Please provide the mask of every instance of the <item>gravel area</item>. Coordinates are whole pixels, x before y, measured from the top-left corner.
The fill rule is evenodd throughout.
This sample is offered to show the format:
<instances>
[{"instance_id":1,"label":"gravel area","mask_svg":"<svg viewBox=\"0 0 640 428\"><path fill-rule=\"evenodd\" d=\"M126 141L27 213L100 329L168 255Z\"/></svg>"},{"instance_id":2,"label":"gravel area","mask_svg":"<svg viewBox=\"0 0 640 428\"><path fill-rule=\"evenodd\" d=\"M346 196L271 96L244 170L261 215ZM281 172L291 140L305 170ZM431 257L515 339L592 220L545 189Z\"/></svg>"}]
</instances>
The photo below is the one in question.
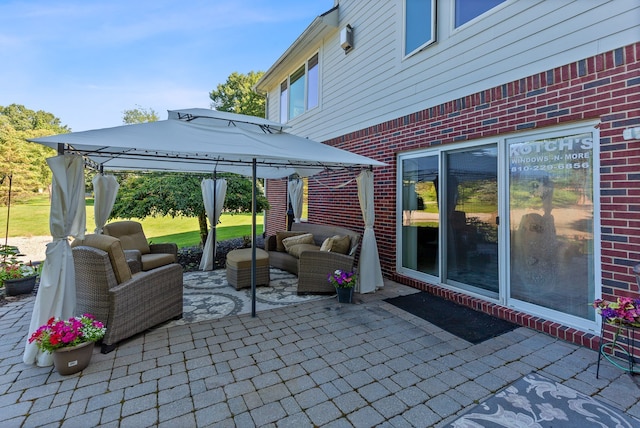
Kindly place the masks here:
<instances>
[{"instance_id":1,"label":"gravel area","mask_svg":"<svg viewBox=\"0 0 640 428\"><path fill-rule=\"evenodd\" d=\"M11 237L7 239L7 244L18 248L20 252L24 255L21 259L26 262L31 261L41 261L45 259L46 249L46 244L52 241L52 236L34 236L32 237Z\"/></svg>"},{"instance_id":2,"label":"gravel area","mask_svg":"<svg viewBox=\"0 0 640 428\"><path fill-rule=\"evenodd\" d=\"M16 237L8 238L7 243L9 245L16 246L24 256L20 258L25 262L32 261L41 261L45 259L46 249L46 245L52 241L51 236L35 236L31 237ZM218 248L216 260L216 266L221 258L223 261L229 251L236 248L242 248L250 244L241 238L232 239L218 242ZM202 251L199 247L186 247L181 251L193 251L195 254L199 252L198 261ZM262 249L264 245L264 240L262 236L257 236L257 246Z\"/></svg>"}]
</instances>

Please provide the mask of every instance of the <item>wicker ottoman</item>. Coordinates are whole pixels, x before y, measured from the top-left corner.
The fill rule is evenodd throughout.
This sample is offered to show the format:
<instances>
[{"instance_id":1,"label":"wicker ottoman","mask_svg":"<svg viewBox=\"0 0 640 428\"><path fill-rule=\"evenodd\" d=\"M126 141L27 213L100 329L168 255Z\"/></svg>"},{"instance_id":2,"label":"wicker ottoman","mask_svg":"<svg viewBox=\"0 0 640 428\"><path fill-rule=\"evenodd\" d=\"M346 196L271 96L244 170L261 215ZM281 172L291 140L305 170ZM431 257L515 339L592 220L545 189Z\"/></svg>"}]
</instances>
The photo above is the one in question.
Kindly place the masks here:
<instances>
[{"instance_id":1,"label":"wicker ottoman","mask_svg":"<svg viewBox=\"0 0 640 428\"><path fill-rule=\"evenodd\" d=\"M252 248L231 250L227 255L226 260L226 274L228 283L237 290L243 288L251 287ZM256 248L256 285L269 285L270 281L269 262L269 256L267 252L261 249Z\"/></svg>"}]
</instances>

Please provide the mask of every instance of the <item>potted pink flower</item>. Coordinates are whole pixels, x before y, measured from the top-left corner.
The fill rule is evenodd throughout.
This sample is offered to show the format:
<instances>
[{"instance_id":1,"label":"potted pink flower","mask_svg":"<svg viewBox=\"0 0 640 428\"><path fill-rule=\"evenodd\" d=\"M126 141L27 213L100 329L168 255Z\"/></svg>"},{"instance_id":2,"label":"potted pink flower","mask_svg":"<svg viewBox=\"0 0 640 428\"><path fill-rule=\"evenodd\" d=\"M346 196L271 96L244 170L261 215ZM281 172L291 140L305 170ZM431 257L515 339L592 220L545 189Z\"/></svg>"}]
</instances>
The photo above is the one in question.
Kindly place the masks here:
<instances>
[{"instance_id":1,"label":"potted pink flower","mask_svg":"<svg viewBox=\"0 0 640 428\"><path fill-rule=\"evenodd\" d=\"M54 365L59 373L64 375L79 372L88 366L93 352L93 344L104 336L106 329L102 322L98 321L90 314L85 314L79 317L73 317L66 320L62 320L51 317L45 325L39 327L29 338L29 343L35 342L37 347L42 351L48 352L53 354Z\"/></svg>"}]
</instances>

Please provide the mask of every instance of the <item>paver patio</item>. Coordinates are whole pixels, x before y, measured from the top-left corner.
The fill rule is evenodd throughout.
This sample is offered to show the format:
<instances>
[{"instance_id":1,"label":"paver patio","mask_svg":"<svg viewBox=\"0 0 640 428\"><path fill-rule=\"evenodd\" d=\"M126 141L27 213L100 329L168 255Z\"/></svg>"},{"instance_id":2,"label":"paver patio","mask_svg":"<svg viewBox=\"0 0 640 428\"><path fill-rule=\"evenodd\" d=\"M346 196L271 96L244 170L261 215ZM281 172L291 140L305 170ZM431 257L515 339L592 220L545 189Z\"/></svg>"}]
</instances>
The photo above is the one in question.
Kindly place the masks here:
<instances>
[{"instance_id":1,"label":"paver patio","mask_svg":"<svg viewBox=\"0 0 640 428\"><path fill-rule=\"evenodd\" d=\"M446 427L454 418L524 375L534 371L640 418L640 380L604 362L596 379L596 352L523 327L475 346L383 301L383 299L417 291L388 281L384 289L373 294L356 295L357 304L345 305L333 300L323 300L257 313L257 317L243 315L167 328L156 328L121 344L113 353L102 355L96 346L91 364L82 373L63 377L50 367L42 368L23 364L22 356L34 298L0 306L0 427L118 427L164 426L169 427L296 427L315 426L338 427Z\"/></svg>"}]
</instances>

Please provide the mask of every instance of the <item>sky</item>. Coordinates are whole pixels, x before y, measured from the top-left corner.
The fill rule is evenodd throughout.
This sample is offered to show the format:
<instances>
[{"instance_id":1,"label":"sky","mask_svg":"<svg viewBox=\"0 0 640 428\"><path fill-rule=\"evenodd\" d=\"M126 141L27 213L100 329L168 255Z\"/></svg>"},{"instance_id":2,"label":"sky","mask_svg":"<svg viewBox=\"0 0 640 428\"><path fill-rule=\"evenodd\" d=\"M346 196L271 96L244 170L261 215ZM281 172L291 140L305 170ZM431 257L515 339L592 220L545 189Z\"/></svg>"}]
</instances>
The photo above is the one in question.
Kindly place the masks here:
<instances>
[{"instance_id":1,"label":"sky","mask_svg":"<svg viewBox=\"0 0 640 428\"><path fill-rule=\"evenodd\" d=\"M162 120L167 118L167 110L185 108L211 108L209 93L220 84L224 84L232 72L267 71L315 18L333 7L333 0L192 0L188 1L150 0L0 0L0 106L20 104L31 110L43 110L52 114L74 132L122 125L123 111L136 108L154 109Z\"/></svg>"}]
</instances>

